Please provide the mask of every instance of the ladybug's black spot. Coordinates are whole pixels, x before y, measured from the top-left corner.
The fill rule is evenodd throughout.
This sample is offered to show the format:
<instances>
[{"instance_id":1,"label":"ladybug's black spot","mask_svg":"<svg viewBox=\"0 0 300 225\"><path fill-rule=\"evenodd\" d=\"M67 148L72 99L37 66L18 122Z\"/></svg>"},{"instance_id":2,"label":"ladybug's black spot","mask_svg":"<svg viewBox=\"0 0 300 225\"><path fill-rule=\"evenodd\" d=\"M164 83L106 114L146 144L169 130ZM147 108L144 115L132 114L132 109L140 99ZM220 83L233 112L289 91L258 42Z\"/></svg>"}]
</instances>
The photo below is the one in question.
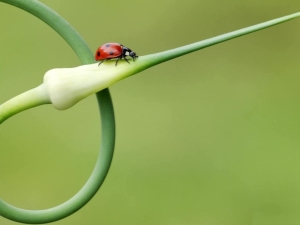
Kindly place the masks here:
<instances>
[{"instance_id":1,"label":"ladybug's black spot","mask_svg":"<svg viewBox=\"0 0 300 225\"><path fill-rule=\"evenodd\" d=\"M114 53L115 52L110 52L110 55L113 55Z\"/></svg>"},{"instance_id":2,"label":"ladybug's black spot","mask_svg":"<svg viewBox=\"0 0 300 225\"><path fill-rule=\"evenodd\" d=\"M97 52L97 56L100 56L100 52Z\"/></svg>"},{"instance_id":3,"label":"ladybug's black spot","mask_svg":"<svg viewBox=\"0 0 300 225\"><path fill-rule=\"evenodd\" d=\"M106 47L109 47L110 45L111 44L106 44Z\"/></svg>"}]
</instances>

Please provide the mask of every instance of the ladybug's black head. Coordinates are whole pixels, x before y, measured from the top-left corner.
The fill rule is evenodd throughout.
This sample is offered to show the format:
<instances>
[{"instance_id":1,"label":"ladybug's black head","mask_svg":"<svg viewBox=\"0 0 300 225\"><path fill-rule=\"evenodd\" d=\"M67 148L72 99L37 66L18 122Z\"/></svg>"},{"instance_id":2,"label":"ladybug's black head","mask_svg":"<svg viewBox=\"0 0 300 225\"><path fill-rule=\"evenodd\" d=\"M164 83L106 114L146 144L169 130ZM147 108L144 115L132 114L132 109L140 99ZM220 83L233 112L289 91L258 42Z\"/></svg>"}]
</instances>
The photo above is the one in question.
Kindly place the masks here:
<instances>
[{"instance_id":1,"label":"ladybug's black head","mask_svg":"<svg viewBox=\"0 0 300 225\"><path fill-rule=\"evenodd\" d=\"M138 57L135 52L131 51L130 53L129 51L129 57L130 55L133 59L134 62L135 58L139 58Z\"/></svg>"}]
</instances>

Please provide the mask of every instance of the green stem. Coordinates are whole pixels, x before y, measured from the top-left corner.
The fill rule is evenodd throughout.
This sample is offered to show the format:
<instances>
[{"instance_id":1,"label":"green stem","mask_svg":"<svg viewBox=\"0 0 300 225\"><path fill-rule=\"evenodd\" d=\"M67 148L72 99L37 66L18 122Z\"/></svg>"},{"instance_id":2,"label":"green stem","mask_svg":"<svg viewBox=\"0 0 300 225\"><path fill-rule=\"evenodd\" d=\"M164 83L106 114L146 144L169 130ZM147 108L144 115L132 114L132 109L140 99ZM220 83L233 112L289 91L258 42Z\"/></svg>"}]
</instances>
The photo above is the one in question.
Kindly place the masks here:
<instances>
[{"instance_id":1,"label":"green stem","mask_svg":"<svg viewBox=\"0 0 300 225\"><path fill-rule=\"evenodd\" d=\"M10 117L22 111L41 105L46 104L50 104L49 96L45 93L44 87L43 83L42 85L23 93L13 98L1 105L0 106L0 124Z\"/></svg>"},{"instance_id":2,"label":"green stem","mask_svg":"<svg viewBox=\"0 0 300 225\"><path fill-rule=\"evenodd\" d=\"M26 223L43 223L52 222L63 218L75 212L87 203L94 195L100 187L106 176L110 166L113 154L115 135L115 128L113 108L109 92L106 89L96 94L101 111L100 112L102 120L102 130L101 153L98 158L96 165L89 179L82 189L72 198L63 204L53 208L44 210L26 210L17 208L6 203L0 199L0 215L15 221ZM123 74L118 79L122 79L150 67L166 61L198 50L222 42L253 32L287 21L300 16L300 12L291 15L283 17L232 32L212 38L192 44L178 48L163 52L141 57L131 66L125 64L127 69L123 71L118 66L118 71ZM93 56L87 46L82 39L72 27L57 14L47 7L35 0L0 0L0 1L8 3L23 9L36 16L47 23L63 37L71 46L77 54L83 63L93 63ZM1 112L0 115L0 122L4 120L13 114L30 107L25 105L19 105L19 108L14 108L5 103L1 107L5 109L1 121ZM45 103L37 99L31 102L29 101L27 105L34 106ZM29 95L24 94L25 97Z\"/></svg>"},{"instance_id":3,"label":"green stem","mask_svg":"<svg viewBox=\"0 0 300 225\"><path fill-rule=\"evenodd\" d=\"M56 207L44 210L26 210L15 207L1 200L0 201L0 215L9 219L19 222L33 224L38 224L47 223L59 220L72 214L85 205L96 193L104 181L112 161L115 139L115 125L114 112L111 97L108 89L106 89L96 94L100 111L102 135L101 140L100 153L93 171L90 177L86 183L78 193L66 202ZM26 11L41 19L51 27L66 40L76 53L84 65L94 62L93 56L89 48L79 34L62 17L46 6L35 0L0 0L1 1L13 5ZM26 109L23 106L19 109ZM10 115L6 115L4 119Z\"/></svg>"},{"instance_id":4,"label":"green stem","mask_svg":"<svg viewBox=\"0 0 300 225\"><path fill-rule=\"evenodd\" d=\"M201 41L184 46L169 50L145 56L139 57L138 61L140 65L135 69L135 72L138 72L150 67L154 66L158 64L184 55L216 44L235 38L254 32L276 25L290 20L296 18L300 16L300 12L298 12L293 14L279 18L248 27L231 32L211 38Z\"/></svg>"}]
</instances>

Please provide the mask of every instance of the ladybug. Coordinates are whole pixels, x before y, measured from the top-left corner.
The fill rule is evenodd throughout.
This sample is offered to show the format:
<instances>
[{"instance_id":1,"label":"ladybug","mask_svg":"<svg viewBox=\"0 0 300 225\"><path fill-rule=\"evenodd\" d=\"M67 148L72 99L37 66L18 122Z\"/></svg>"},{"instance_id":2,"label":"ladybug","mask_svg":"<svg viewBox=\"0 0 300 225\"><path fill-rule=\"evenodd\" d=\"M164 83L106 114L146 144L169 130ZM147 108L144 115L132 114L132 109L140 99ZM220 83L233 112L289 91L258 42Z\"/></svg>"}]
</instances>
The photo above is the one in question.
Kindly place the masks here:
<instances>
[{"instance_id":1,"label":"ladybug","mask_svg":"<svg viewBox=\"0 0 300 225\"><path fill-rule=\"evenodd\" d=\"M138 57L135 52L119 43L107 43L102 45L97 49L97 50L95 54L95 60L97 61L101 61L98 66L105 61L107 61L111 59L117 59L115 65L116 67L118 62L118 61L123 58L129 63L129 62L126 57L126 56L130 56L133 60L134 61Z\"/></svg>"}]
</instances>

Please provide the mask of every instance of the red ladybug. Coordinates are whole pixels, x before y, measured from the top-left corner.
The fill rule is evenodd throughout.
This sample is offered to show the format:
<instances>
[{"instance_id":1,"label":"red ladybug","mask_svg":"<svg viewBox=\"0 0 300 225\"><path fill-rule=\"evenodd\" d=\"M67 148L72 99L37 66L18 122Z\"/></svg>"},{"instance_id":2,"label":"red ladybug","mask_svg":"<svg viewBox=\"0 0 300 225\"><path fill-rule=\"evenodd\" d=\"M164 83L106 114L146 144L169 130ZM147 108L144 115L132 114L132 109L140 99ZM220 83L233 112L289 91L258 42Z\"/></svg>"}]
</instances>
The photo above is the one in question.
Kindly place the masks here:
<instances>
[{"instance_id":1,"label":"red ladybug","mask_svg":"<svg viewBox=\"0 0 300 225\"><path fill-rule=\"evenodd\" d=\"M95 54L95 60L98 61L102 61L98 64L100 65L103 62L112 59L117 59L115 65L116 67L118 62L118 61L123 58L129 63L129 62L126 58L126 56L128 56L132 57L133 61L138 57L135 52L119 43L107 43L102 45L97 49L97 50Z\"/></svg>"}]
</instances>

